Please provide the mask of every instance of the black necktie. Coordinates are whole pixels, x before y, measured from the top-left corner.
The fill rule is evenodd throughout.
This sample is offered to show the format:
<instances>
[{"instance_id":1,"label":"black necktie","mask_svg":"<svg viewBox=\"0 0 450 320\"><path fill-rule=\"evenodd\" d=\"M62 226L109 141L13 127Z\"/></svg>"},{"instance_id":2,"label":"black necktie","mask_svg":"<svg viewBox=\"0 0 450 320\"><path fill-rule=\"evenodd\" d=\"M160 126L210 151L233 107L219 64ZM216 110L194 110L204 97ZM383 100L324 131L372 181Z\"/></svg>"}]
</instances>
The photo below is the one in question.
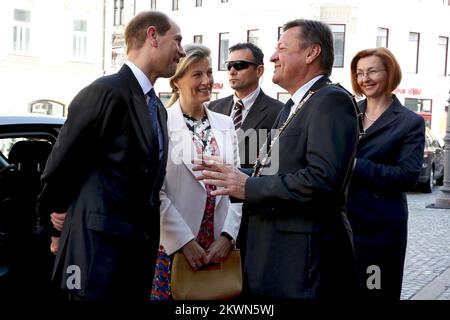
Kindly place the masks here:
<instances>
[{"instance_id":1,"label":"black necktie","mask_svg":"<svg viewBox=\"0 0 450 320\"><path fill-rule=\"evenodd\" d=\"M291 109L291 108L294 104L294 102L290 98L286 103L281 112L281 115L278 122L277 127L278 128L279 128L285 123L289 116Z\"/></svg>"},{"instance_id":2,"label":"black necktie","mask_svg":"<svg viewBox=\"0 0 450 320\"><path fill-rule=\"evenodd\" d=\"M235 129L236 130L237 130L241 127L242 123L242 111L244 107L242 102L241 100L237 100L234 107L233 121Z\"/></svg>"},{"instance_id":3,"label":"black necktie","mask_svg":"<svg viewBox=\"0 0 450 320\"><path fill-rule=\"evenodd\" d=\"M162 158L163 150L163 138L161 128L158 119L158 104L156 95L154 89L152 88L148 93L149 100L148 101L148 107L151 120L152 124L153 133L156 138L157 136L157 138L159 145L159 156L160 160Z\"/></svg>"}]
</instances>

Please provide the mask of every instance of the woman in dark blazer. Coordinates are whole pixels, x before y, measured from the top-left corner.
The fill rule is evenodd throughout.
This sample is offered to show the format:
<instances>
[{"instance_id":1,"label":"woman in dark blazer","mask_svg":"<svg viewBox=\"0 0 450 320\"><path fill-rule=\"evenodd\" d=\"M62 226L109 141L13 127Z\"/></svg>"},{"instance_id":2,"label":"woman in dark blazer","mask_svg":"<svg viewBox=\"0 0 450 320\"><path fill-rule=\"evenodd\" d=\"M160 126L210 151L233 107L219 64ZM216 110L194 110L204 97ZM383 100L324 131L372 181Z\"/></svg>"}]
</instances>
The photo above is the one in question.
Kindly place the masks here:
<instances>
[{"instance_id":1,"label":"woman in dark blazer","mask_svg":"<svg viewBox=\"0 0 450 320\"><path fill-rule=\"evenodd\" d=\"M358 104L364 116L363 122L365 134L360 141L354 165L353 177L349 187L347 205L348 216L353 230L353 238L361 282L362 297L373 299L400 299L407 240L407 228L408 210L405 192L410 190L416 185L423 159L425 126L423 118L404 107L392 92L399 84L402 76L399 64L391 52L384 48L362 50L356 54L351 63L352 88L357 95L366 97Z\"/></svg>"}]
</instances>

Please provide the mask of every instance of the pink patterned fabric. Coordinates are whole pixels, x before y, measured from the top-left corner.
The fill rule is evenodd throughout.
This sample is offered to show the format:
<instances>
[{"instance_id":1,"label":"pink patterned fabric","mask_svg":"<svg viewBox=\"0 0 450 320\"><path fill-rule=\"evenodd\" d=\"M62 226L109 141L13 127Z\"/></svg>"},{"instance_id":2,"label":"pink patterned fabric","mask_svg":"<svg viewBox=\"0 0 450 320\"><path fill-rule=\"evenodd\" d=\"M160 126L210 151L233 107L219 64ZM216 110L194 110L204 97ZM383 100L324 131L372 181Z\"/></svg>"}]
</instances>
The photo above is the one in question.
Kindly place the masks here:
<instances>
[{"instance_id":1,"label":"pink patterned fabric","mask_svg":"<svg viewBox=\"0 0 450 320\"><path fill-rule=\"evenodd\" d=\"M217 143L212 133L211 127L206 115L201 122L184 115L189 128L193 133L193 142L196 148L197 156L200 157L203 155L214 156L219 156L219 151ZM216 197L211 195L211 191L216 190L216 187L212 185L205 185L207 194L207 198L204 213L199 231L196 240L205 251L214 241L214 223L215 201Z\"/></svg>"}]
</instances>

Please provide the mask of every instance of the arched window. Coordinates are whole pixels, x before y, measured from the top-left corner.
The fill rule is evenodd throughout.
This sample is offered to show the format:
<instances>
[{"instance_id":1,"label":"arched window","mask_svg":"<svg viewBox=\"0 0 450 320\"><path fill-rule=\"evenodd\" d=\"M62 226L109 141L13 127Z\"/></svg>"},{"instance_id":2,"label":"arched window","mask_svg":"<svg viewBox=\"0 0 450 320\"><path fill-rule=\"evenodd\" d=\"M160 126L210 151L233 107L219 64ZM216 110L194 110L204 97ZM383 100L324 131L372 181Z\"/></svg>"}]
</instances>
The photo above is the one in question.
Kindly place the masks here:
<instances>
[{"instance_id":1,"label":"arched window","mask_svg":"<svg viewBox=\"0 0 450 320\"><path fill-rule=\"evenodd\" d=\"M66 115L66 111L65 104L62 103L54 100L44 99L39 99L41 100L37 100L30 102L29 107L29 111L32 113L44 114L49 115L64 117Z\"/></svg>"}]
</instances>

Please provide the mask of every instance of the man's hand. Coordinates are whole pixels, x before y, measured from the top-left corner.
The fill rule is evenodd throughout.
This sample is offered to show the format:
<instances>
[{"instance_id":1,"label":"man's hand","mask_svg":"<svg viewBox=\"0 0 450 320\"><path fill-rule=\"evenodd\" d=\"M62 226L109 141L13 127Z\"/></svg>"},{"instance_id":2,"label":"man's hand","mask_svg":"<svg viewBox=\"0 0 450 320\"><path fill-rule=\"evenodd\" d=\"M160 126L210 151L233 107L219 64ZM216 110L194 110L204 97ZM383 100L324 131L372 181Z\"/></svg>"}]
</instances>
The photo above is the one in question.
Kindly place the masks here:
<instances>
[{"instance_id":1,"label":"man's hand","mask_svg":"<svg viewBox=\"0 0 450 320\"><path fill-rule=\"evenodd\" d=\"M54 255L56 255L59 249L59 237L51 237L51 241L50 250Z\"/></svg>"},{"instance_id":2,"label":"man's hand","mask_svg":"<svg viewBox=\"0 0 450 320\"><path fill-rule=\"evenodd\" d=\"M51 221L55 229L59 231L62 231L63 226L66 214L67 213L58 213L54 212L49 216L51 217Z\"/></svg>"},{"instance_id":3,"label":"man's hand","mask_svg":"<svg viewBox=\"0 0 450 320\"><path fill-rule=\"evenodd\" d=\"M201 175L195 178L198 180L203 180L204 184L214 185L218 188L210 193L214 196L221 195L228 195L238 199L245 200L245 183L248 178L248 176L240 171L236 168L228 164L223 163L216 157L209 157L205 156L201 159L197 159L193 160L193 163L199 165L193 168L193 171L201 171Z\"/></svg>"}]
</instances>

